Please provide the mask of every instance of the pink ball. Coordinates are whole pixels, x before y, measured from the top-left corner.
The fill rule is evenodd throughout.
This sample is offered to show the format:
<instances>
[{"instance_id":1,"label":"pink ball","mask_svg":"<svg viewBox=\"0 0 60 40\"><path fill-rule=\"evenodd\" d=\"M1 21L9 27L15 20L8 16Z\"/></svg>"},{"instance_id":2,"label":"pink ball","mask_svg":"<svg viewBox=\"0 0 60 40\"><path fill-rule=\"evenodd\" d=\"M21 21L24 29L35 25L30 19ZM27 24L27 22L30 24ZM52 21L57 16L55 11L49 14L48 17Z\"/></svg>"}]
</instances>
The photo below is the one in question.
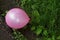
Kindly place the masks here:
<instances>
[{"instance_id":1,"label":"pink ball","mask_svg":"<svg viewBox=\"0 0 60 40\"><path fill-rule=\"evenodd\" d=\"M26 24L27 26L27 22L28 23L30 19L24 10L23 10L19 8L14 8L10 10L9 10L6 15L5 18L5 20L7 24L10 28L17 29L23 28Z\"/></svg>"}]
</instances>

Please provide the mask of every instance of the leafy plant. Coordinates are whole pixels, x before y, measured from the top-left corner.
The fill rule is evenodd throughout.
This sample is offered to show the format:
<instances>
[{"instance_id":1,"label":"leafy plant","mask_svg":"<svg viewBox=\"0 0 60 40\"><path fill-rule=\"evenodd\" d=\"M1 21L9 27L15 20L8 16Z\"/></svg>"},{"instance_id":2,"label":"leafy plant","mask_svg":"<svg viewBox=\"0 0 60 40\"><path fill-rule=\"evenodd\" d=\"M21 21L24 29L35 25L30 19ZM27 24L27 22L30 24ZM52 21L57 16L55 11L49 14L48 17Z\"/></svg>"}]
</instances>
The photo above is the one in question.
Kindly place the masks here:
<instances>
[{"instance_id":1,"label":"leafy plant","mask_svg":"<svg viewBox=\"0 0 60 40\"><path fill-rule=\"evenodd\" d=\"M43 29L42 27L44 26L39 26L41 25L37 26L36 30L34 31L36 34L37 35L41 34Z\"/></svg>"},{"instance_id":2,"label":"leafy plant","mask_svg":"<svg viewBox=\"0 0 60 40\"><path fill-rule=\"evenodd\" d=\"M13 30L13 35L15 40L27 40L20 32Z\"/></svg>"},{"instance_id":3,"label":"leafy plant","mask_svg":"<svg viewBox=\"0 0 60 40\"><path fill-rule=\"evenodd\" d=\"M59 36L56 38L60 40L60 36Z\"/></svg>"}]
</instances>

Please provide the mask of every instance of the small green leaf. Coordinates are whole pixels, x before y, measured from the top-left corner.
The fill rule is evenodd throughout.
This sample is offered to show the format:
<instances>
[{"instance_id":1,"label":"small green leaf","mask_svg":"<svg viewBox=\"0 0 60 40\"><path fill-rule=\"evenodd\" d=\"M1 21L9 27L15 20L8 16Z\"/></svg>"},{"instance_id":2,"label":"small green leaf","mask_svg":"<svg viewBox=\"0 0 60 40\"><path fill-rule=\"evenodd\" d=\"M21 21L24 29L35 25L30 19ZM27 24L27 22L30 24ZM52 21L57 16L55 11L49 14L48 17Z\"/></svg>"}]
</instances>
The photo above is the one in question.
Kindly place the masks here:
<instances>
[{"instance_id":1,"label":"small green leaf","mask_svg":"<svg viewBox=\"0 0 60 40\"><path fill-rule=\"evenodd\" d=\"M34 10L32 14L35 16L39 17L40 15L38 11L39 10Z\"/></svg>"},{"instance_id":2,"label":"small green leaf","mask_svg":"<svg viewBox=\"0 0 60 40\"><path fill-rule=\"evenodd\" d=\"M43 33L46 37L48 34L47 30L44 30Z\"/></svg>"},{"instance_id":3,"label":"small green leaf","mask_svg":"<svg viewBox=\"0 0 60 40\"><path fill-rule=\"evenodd\" d=\"M32 22L35 23L39 23L40 21L40 15L38 11L36 10L35 9L32 13L32 17L30 18L32 18Z\"/></svg>"},{"instance_id":4,"label":"small green leaf","mask_svg":"<svg viewBox=\"0 0 60 40\"><path fill-rule=\"evenodd\" d=\"M31 28L32 31L36 29L35 28L37 27L33 26Z\"/></svg>"},{"instance_id":5,"label":"small green leaf","mask_svg":"<svg viewBox=\"0 0 60 40\"><path fill-rule=\"evenodd\" d=\"M40 40L40 38L36 38L36 40Z\"/></svg>"},{"instance_id":6,"label":"small green leaf","mask_svg":"<svg viewBox=\"0 0 60 40\"><path fill-rule=\"evenodd\" d=\"M4 12L3 14L0 15L5 16Z\"/></svg>"},{"instance_id":7,"label":"small green leaf","mask_svg":"<svg viewBox=\"0 0 60 40\"><path fill-rule=\"evenodd\" d=\"M47 40L53 40L51 38L47 38Z\"/></svg>"},{"instance_id":8,"label":"small green leaf","mask_svg":"<svg viewBox=\"0 0 60 40\"><path fill-rule=\"evenodd\" d=\"M53 34L52 39L53 40L55 40L55 36Z\"/></svg>"},{"instance_id":9,"label":"small green leaf","mask_svg":"<svg viewBox=\"0 0 60 40\"><path fill-rule=\"evenodd\" d=\"M57 39L60 39L60 36L58 36Z\"/></svg>"},{"instance_id":10,"label":"small green leaf","mask_svg":"<svg viewBox=\"0 0 60 40\"><path fill-rule=\"evenodd\" d=\"M36 27L38 28L35 30L36 35L38 36L42 31L42 27L38 26L40 27Z\"/></svg>"}]
</instances>

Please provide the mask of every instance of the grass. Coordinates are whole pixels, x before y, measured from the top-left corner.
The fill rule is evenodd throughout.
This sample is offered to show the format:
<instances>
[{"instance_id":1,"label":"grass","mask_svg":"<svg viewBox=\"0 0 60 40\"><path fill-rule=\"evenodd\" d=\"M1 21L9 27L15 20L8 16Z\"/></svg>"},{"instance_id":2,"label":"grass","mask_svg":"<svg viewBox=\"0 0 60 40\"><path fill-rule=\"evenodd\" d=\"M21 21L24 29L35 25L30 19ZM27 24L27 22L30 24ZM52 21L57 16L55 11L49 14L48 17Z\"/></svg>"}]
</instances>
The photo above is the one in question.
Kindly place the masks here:
<instances>
[{"instance_id":1,"label":"grass","mask_svg":"<svg viewBox=\"0 0 60 40\"><path fill-rule=\"evenodd\" d=\"M60 17L59 19L60 15L59 13L60 13L59 11L60 7L60 1L58 0L21 0L18 2L16 2L16 5L25 10L31 19L29 23L29 25L26 25L31 31L37 35L37 36L36 40L60 40ZM13 34L13 35L15 39L16 40L27 40L27 39L22 33L18 31L14 31ZM25 29L27 29L26 27ZM3 13L3 15L4 15L4 14ZM23 29L24 29L24 28L23 27Z\"/></svg>"}]
</instances>

